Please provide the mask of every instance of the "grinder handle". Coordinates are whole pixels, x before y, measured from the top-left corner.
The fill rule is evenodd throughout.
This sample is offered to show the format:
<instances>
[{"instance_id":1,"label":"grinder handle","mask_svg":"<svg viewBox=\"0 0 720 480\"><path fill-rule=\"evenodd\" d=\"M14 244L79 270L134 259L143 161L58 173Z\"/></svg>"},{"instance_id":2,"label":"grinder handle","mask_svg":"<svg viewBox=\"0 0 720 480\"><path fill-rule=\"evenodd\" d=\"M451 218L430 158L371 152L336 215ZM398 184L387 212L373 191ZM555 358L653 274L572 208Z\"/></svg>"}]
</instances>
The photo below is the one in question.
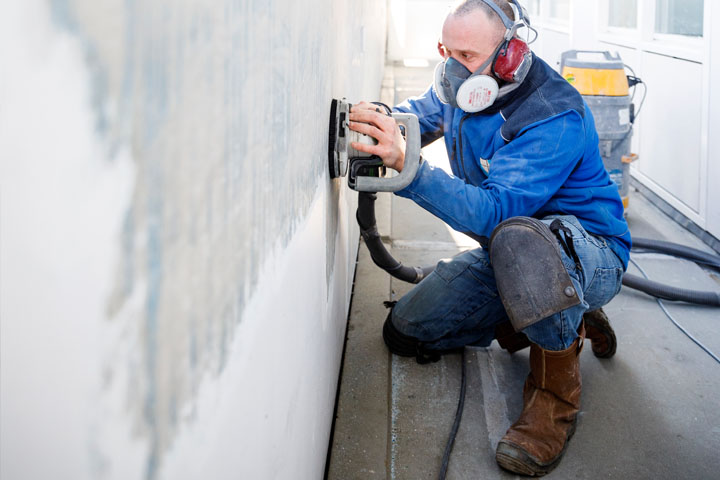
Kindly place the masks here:
<instances>
[{"instance_id":1,"label":"grinder handle","mask_svg":"<svg viewBox=\"0 0 720 480\"><path fill-rule=\"evenodd\" d=\"M417 173L420 163L420 154L421 147L419 123L417 116L409 113L393 113L392 116L398 124L405 125L406 135L406 148L403 169L398 175L390 178L383 178L359 176L355 179L355 190L367 192L392 192L401 190L411 183L414 179Z\"/></svg>"}]
</instances>

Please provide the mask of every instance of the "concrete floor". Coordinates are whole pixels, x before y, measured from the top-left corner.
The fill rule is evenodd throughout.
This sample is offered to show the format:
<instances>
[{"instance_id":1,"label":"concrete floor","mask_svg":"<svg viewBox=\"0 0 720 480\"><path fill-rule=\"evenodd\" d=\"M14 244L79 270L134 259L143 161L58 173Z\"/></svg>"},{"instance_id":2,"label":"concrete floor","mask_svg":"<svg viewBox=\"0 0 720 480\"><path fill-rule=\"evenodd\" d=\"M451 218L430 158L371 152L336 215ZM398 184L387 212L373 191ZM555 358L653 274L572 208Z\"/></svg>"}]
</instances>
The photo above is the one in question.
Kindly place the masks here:
<instances>
[{"instance_id":1,"label":"concrete floor","mask_svg":"<svg viewBox=\"0 0 720 480\"><path fill-rule=\"evenodd\" d=\"M598 360L587 347L580 356L583 385L582 404L576 432L560 465L550 474L550 478L720 479L720 365L676 328L652 297L625 287L605 309L618 335L618 353L610 360ZM373 264L364 245L360 245L328 479L429 479L438 477L443 450L454 418L460 386L460 355L447 355L435 364L419 365L414 360L390 355L382 342L381 327L387 313L382 301L398 299L413 286L394 279ZM495 465L494 452L498 441L522 410L521 389L528 370L528 350L510 355L495 344L488 348L466 348L467 390L464 412L448 470L448 479L515 478ZM382 193L377 204L378 226L394 256L407 265L428 265L477 244L456 232L408 200ZM655 254L632 254L635 259L652 279L691 289L720 291L720 277L689 262ZM702 242L667 217L635 191L631 196L627 218L634 236L668 240L710 251ZM720 310L674 302L664 302L673 317L716 354L720 354ZM421 71L396 68L390 70L384 93L387 104L411 93L432 77ZM425 149L425 158L443 165L444 148L435 144ZM629 272L638 273L631 265Z\"/></svg>"}]
</instances>

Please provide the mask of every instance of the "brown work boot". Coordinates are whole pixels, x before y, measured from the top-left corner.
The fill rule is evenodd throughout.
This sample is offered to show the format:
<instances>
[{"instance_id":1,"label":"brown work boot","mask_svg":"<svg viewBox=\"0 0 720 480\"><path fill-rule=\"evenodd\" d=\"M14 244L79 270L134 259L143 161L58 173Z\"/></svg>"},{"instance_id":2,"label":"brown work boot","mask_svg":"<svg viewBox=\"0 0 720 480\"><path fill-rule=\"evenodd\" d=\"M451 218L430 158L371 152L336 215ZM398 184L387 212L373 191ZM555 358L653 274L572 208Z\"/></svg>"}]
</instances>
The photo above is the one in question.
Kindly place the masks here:
<instances>
[{"instance_id":1,"label":"brown work boot","mask_svg":"<svg viewBox=\"0 0 720 480\"><path fill-rule=\"evenodd\" d=\"M516 473L534 476L544 475L556 467L565 451L568 441L574 432L576 418L580 405L581 383L579 364L579 355L582 348L584 332L580 331L580 337L565 351L552 351L544 350L535 344L531 344L530 357L530 373L525 383L523 394L524 407L519 419L513 424L499 443L496 452L496 460L501 467Z\"/></svg>"},{"instance_id":2,"label":"brown work boot","mask_svg":"<svg viewBox=\"0 0 720 480\"><path fill-rule=\"evenodd\" d=\"M587 339L591 340L592 351L595 356L599 358L610 358L616 353L617 343L616 335L610 324L607 316L601 308L596 310L586 312L583 316Z\"/></svg>"}]
</instances>

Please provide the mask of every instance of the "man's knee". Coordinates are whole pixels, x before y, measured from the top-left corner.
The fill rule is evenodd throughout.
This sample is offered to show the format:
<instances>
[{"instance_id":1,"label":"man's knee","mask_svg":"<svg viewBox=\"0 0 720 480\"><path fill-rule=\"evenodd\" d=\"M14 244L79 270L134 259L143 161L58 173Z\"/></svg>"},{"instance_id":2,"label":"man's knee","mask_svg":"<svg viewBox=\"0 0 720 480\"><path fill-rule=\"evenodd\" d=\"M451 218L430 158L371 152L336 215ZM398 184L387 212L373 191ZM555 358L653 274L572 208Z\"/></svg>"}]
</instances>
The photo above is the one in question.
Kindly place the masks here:
<instances>
[{"instance_id":1,"label":"man's knee","mask_svg":"<svg viewBox=\"0 0 720 480\"><path fill-rule=\"evenodd\" d=\"M495 279L502 302L514 328L519 331L543 319L581 303L581 300L563 262L558 240L549 227L539 220L529 217L514 217L499 224L494 230L490 240L489 249L491 263L494 271Z\"/></svg>"},{"instance_id":2,"label":"man's knee","mask_svg":"<svg viewBox=\"0 0 720 480\"><path fill-rule=\"evenodd\" d=\"M412 336L402 333L392 322L392 316L393 308L392 306L383 325L382 335L384 341L391 353L402 356L411 357L416 355L417 351L418 339Z\"/></svg>"},{"instance_id":3,"label":"man's knee","mask_svg":"<svg viewBox=\"0 0 720 480\"><path fill-rule=\"evenodd\" d=\"M423 364L433 362L437 362L443 352L427 349L419 339L413 336L405 334L398 329L392 322L393 308L391 307L383 326L383 332L382 330L383 339L390 352L396 355L407 357L415 357L418 363Z\"/></svg>"}]
</instances>

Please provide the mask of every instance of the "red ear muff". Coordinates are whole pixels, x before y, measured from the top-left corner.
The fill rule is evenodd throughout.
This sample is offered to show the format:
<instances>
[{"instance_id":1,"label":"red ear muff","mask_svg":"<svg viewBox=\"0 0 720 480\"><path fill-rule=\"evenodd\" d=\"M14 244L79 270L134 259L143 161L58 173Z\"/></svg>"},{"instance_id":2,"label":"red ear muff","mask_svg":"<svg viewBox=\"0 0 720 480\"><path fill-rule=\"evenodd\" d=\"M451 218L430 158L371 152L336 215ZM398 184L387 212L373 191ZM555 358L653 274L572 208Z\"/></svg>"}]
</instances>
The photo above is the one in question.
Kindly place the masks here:
<instances>
[{"instance_id":1,"label":"red ear muff","mask_svg":"<svg viewBox=\"0 0 720 480\"><path fill-rule=\"evenodd\" d=\"M493 63L493 73L499 78L508 82L521 82L529 69L531 61L531 54L530 49L525 42L517 38L513 38L500 49Z\"/></svg>"}]
</instances>

